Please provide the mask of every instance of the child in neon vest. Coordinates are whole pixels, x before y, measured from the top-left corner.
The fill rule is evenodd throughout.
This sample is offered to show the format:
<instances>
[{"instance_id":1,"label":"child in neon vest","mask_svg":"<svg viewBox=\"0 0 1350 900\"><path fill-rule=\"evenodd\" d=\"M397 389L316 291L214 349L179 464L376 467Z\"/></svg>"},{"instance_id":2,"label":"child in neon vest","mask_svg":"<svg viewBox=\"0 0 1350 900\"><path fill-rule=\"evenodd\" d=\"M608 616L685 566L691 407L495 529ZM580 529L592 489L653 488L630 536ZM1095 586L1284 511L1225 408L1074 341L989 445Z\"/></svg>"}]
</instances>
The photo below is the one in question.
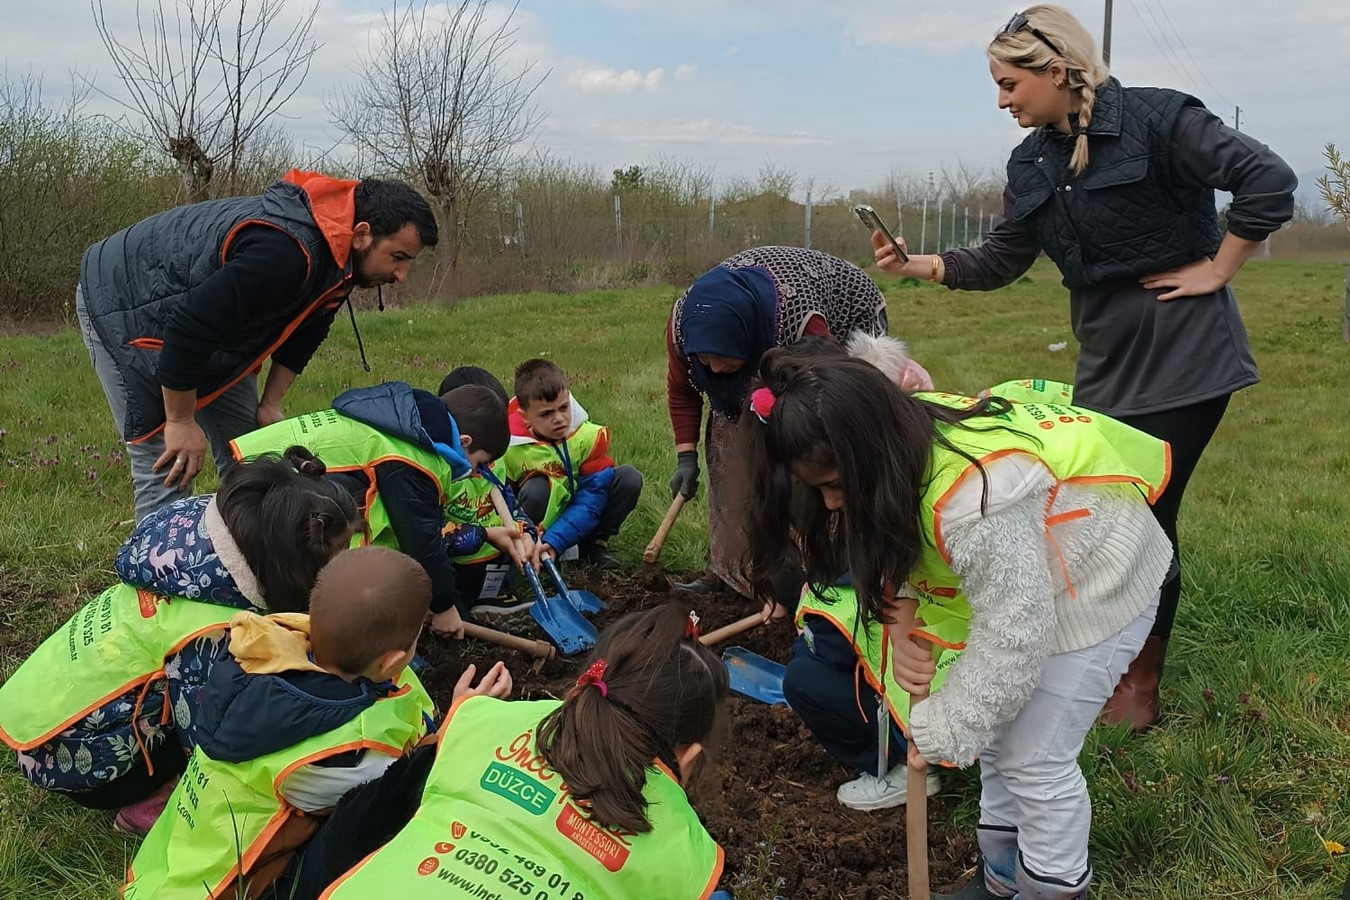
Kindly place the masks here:
<instances>
[{"instance_id":1,"label":"child in neon vest","mask_svg":"<svg viewBox=\"0 0 1350 900\"><path fill-rule=\"evenodd\" d=\"M36 786L62 793L90 809L120 809L114 823L119 830L143 835L158 815L192 747L190 729L201 689L233 609L281 612L304 610L317 572L348 541L361 520L355 504L344 490L319 478L323 465L303 448L293 447L281 458L270 455L226 469L218 493L187 498L162 507L142 520L118 552L115 567L121 581L85 606L30 656L0 690L0 736L18 752L20 771Z\"/></svg>"},{"instance_id":2,"label":"child in neon vest","mask_svg":"<svg viewBox=\"0 0 1350 900\"><path fill-rule=\"evenodd\" d=\"M578 544L581 558L603 568L618 568L618 562L608 549L608 543L637 504L642 484L642 475L630 466L616 467L609 454L610 430L591 422L582 406L572 397L566 375L554 362L531 358L516 368L514 397L509 408L511 439L505 458L508 481L515 487L521 509L539 526L540 533L534 556L558 556Z\"/></svg>"},{"instance_id":3,"label":"child in neon vest","mask_svg":"<svg viewBox=\"0 0 1350 900\"><path fill-rule=\"evenodd\" d=\"M204 689L196 748L186 773L128 870L127 898L234 897L240 884L248 884L248 896L258 896L286 866L292 850L309 836L346 791L377 778L432 728L435 707L408 667L430 603L430 581L424 570L407 556L388 548L368 547L338 553L315 582L309 614L280 614L264 618L244 611L231 620L229 640ZM456 693L503 696L510 692L511 679L499 662L476 689L469 689L470 671Z\"/></svg>"},{"instance_id":4,"label":"child in neon vest","mask_svg":"<svg viewBox=\"0 0 1350 900\"><path fill-rule=\"evenodd\" d=\"M454 569L457 594L456 606L463 617L471 615L478 600L483 598L489 565L497 565L498 574L493 580L488 597L503 588L502 553L506 552L510 564L519 567L529 555L513 537L523 537L527 548L533 546L533 539L513 522L509 526L502 522L490 499L490 488L499 487L509 508L516 508L513 493L506 483L504 461L499 459L489 466L476 468L468 477L453 482L447 492L444 535L447 551ZM503 385L492 373L478 366L466 365L451 370L440 382L439 394L443 396L452 390L468 385L484 386L498 396L505 408L510 399Z\"/></svg>"},{"instance_id":5,"label":"child in neon vest","mask_svg":"<svg viewBox=\"0 0 1350 900\"><path fill-rule=\"evenodd\" d=\"M889 603L885 586L909 583L924 609L968 616L963 650L931 697L915 704L909 715L911 765L941 762L963 766L981 760L983 787L978 835L983 860L980 876L959 897L1025 897L1068 900L1084 898L1091 876L1087 853L1091 803L1076 761L1084 736L1149 632L1171 555L1169 543L1146 506L1167 484L1167 445L1105 417L1076 408L930 394L907 396L872 366L853 360L805 360L777 350L765 357L747 421L748 508L757 516L750 537L751 567L779 558L786 544L798 542L809 583L826 585L850 570L862 625L884 621L895 679L908 692L924 691L935 673L931 646L908 639L928 627L911 603ZM791 703L791 665L784 688Z\"/></svg>"},{"instance_id":6,"label":"child in neon vest","mask_svg":"<svg viewBox=\"0 0 1350 900\"><path fill-rule=\"evenodd\" d=\"M597 900L660 898L694 900L711 896L722 871L723 853L700 823L684 792L727 697L727 675L717 656L697 642L697 627L685 610L673 605L627 615L602 632L584 673L561 701L499 703L482 697L455 703L434 746L422 747L390 768L383 778L346 796L306 852L293 900L399 897L408 900L454 896L518 896Z\"/></svg>"},{"instance_id":7,"label":"child in neon vest","mask_svg":"<svg viewBox=\"0 0 1350 900\"><path fill-rule=\"evenodd\" d=\"M460 387L440 398L399 381L350 390L335 398L331 409L287 419L237 438L230 446L239 459L301 441L325 460L329 478L345 486L361 503L367 526L358 541L396 548L422 563L433 583L431 632L457 639L463 637L463 623L455 604L458 594L443 535L446 495L452 482L465 477L478 465L492 462L505 451L508 439L505 407L490 390L475 386Z\"/></svg>"}]
</instances>

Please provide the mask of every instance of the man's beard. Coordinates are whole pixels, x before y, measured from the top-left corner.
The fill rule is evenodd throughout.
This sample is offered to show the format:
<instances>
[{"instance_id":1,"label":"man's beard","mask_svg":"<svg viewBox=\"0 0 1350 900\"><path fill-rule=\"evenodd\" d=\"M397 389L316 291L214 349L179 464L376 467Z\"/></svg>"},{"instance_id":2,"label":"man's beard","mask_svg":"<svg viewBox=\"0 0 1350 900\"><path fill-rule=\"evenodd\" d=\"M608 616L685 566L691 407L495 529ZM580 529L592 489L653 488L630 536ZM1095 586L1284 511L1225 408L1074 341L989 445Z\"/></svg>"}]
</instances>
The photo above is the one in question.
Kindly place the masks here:
<instances>
[{"instance_id":1,"label":"man's beard","mask_svg":"<svg viewBox=\"0 0 1350 900\"><path fill-rule=\"evenodd\" d=\"M352 260L353 282L357 287L366 288L376 287L387 282L383 280L377 281L372 279L364 270L364 264L370 251L362 251L352 248Z\"/></svg>"}]
</instances>

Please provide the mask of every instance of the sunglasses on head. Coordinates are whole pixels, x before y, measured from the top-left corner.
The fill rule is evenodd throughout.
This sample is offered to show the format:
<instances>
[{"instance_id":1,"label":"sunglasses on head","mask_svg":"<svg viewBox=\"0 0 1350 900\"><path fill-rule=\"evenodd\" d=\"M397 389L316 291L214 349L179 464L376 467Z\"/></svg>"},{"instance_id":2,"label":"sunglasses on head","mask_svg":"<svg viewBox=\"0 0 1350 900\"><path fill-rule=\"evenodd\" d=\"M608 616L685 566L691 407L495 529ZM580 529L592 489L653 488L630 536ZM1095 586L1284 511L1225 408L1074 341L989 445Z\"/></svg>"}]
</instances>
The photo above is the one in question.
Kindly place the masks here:
<instances>
[{"instance_id":1,"label":"sunglasses on head","mask_svg":"<svg viewBox=\"0 0 1350 900\"><path fill-rule=\"evenodd\" d=\"M1031 24L1029 18L1022 12L1016 12L999 33L1000 36L1016 34L1022 30L1028 30L1058 56L1064 56L1060 50L1045 34Z\"/></svg>"}]
</instances>

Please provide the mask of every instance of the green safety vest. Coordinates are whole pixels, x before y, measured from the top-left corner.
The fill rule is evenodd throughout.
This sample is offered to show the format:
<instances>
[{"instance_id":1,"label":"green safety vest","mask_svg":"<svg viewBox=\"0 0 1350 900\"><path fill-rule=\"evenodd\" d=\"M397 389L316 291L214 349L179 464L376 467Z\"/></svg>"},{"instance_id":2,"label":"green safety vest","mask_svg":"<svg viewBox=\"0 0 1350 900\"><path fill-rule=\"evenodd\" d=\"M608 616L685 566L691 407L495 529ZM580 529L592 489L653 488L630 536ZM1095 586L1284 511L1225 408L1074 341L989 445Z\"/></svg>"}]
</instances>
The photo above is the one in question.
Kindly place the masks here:
<instances>
[{"instance_id":1,"label":"green safety vest","mask_svg":"<svg viewBox=\"0 0 1350 900\"><path fill-rule=\"evenodd\" d=\"M536 524L545 529L555 522L572 499L583 463L597 452L608 453L609 429L587 420L564 439L567 457L571 463L570 472L564 462L564 456L558 444L544 441L511 444L502 458L507 480L517 485L534 476L547 475L552 483L544 521Z\"/></svg>"},{"instance_id":2,"label":"green safety vest","mask_svg":"<svg viewBox=\"0 0 1350 900\"><path fill-rule=\"evenodd\" d=\"M484 528L500 526L504 524L495 509L490 498L490 492L494 484L475 468L464 478L454 482L448 490L445 504L446 534L461 525L478 525ZM486 541L477 552L451 558L454 563L462 565L474 564L490 560L499 555L499 551ZM500 481L505 481L505 470L501 460L497 460L490 467L494 476Z\"/></svg>"},{"instance_id":3,"label":"green safety vest","mask_svg":"<svg viewBox=\"0 0 1350 900\"><path fill-rule=\"evenodd\" d=\"M40 645L0 688L0 739L18 751L42 745L111 700L136 689L147 690L152 682L163 676L166 659L199 636L224 629L240 609L159 594L118 583L88 603Z\"/></svg>"},{"instance_id":4,"label":"green safety vest","mask_svg":"<svg viewBox=\"0 0 1350 900\"><path fill-rule=\"evenodd\" d=\"M399 549L377 484L376 465L395 459L420 470L436 484L441 505L446 502L447 487L455 478L449 463L433 451L422 448L409 441L389 435L329 408L284 420L246 434L231 441L231 451L237 460L250 459L267 452L281 453L290 446L301 445L323 461L328 472L362 471L369 483L363 507L366 531L353 537L352 547L372 544Z\"/></svg>"},{"instance_id":5,"label":"green safety vest","mask_svg":"<svg viewBox=\"0 0 1350 900\"><path fill-rule=\"evenodd\" d=\"M380 896L519 897L523 900L614 900L707 898L715 890L723 867L723 852L703 827L680 785L657 762L648 767L644 794L652 830L635 835L595 824L582 806L571 800L560 775L546 765L536 745L534 731L541 719L560 705L560 701L507 702L488 697L468 697L452 709L416 815L393 840L331 885L321 898L352 900Z\"/></svg>"},{"instance_id":6,"label":"green safety vest","mask_svg":"<svg viewBox=\"0 0 1350 900\"><path fill-rule=\"evenodd\" d=\"M1019 452L1038 457L1060 483L1134 483L1142 489L1151 504L1159 497L1170 476L1170 450L1167 443L1101 414L1071 406L1043 403L1014 403L1008 413L971 420L977 427L1004 426L977 431L939 422L936 427L943 436L985 466L1003 455ZM942 533L941 513L956 486L973 468L969 460L935 442L919 510L926 539L907 583L920 595L917 615L925 624L918 632L941 649L931 690L937 690L965 644L971 612L957 575L951 568ZM852 588L833 588L806 592L795 617L800 628L806 615L817 615L834 625L852 642L870 685L885 696L893 718L907 730L909 696L893 680L884 629L875 621L860 629L859 608ZM914 396L958 409L976 403L975 398L931 392ZM1057 524L1078 517L1074 510L1045 518L1047 533Z\"/></svg>"},{"instance_id":7,"label":"green safety vest","mask_svg":"<svg viewBox=\"0 0 1350 900\"><path fill-rule=\"evenodd\" d=\"M994 396L1020 403L1045 403L1061 405L1072 405L1073 399L1074 385L1065 382L1042 379L1023 379L1003 382L983 391L981 396Z\"/></svg>"},{"instance_id":8,"label":"green safety vest","mask_svg":"<svg viewBox=\"0 0 1350 900\"><path fill-rule=\"evenodd\" d=\"M296 769L333 756L362 748L398 758L426 734L426 721L435 715L434 704L412 671L406 669L398 680L399 690L377 701L358 716L332 731L305 739L295 745L241 764L214 761L197 746L163 812L143 841L127 872L124 900L195 900L235 896L241 877L245 884L274 836L292 816L303 814L280 798L283 782Z\"/></svg>"}]
</instances>

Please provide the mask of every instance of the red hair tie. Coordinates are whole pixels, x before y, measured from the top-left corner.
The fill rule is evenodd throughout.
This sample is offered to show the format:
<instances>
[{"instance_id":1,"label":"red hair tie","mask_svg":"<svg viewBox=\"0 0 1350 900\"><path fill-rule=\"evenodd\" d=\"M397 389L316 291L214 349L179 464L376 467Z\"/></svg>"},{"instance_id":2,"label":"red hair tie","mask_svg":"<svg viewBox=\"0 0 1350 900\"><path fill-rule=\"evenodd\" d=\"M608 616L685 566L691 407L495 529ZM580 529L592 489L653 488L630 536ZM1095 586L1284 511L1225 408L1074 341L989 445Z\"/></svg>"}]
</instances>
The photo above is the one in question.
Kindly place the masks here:
<instances>
[{"instance_id":1,"label":"red hair tie","mask_svg":"<svg viewBox=\"0 0 1350 900\"><path fill-rule=\"evenodd\" d=\"M603 697L607 698L608 687L604 679L608 665L604 659L597 659L577 678L576 685L583 688L590 685L595 685L600 691Z\"/></svg>"},{"instance_id":2,"label":"red hair tie","mask_svg":"<svg viewBox=\"0 0 1350 900\"><path fill-rule=\"evenodd\" d=\"M695 611L690 611L685 625L684 638L697 641L700 637L699 624L700 619Z\"/></svg>"},{"instance_id":3,"label":"red hair tie","mask_svg":"<svg viewBox=\"0 0 1350 900\"><path fill-rule=\"evenodd\" d=\"M751 393L750 402L750 408L761 422L768 425L768 419L776 403L776 398L769 387L761 387Z\"/></svg>"}]
</instances>

